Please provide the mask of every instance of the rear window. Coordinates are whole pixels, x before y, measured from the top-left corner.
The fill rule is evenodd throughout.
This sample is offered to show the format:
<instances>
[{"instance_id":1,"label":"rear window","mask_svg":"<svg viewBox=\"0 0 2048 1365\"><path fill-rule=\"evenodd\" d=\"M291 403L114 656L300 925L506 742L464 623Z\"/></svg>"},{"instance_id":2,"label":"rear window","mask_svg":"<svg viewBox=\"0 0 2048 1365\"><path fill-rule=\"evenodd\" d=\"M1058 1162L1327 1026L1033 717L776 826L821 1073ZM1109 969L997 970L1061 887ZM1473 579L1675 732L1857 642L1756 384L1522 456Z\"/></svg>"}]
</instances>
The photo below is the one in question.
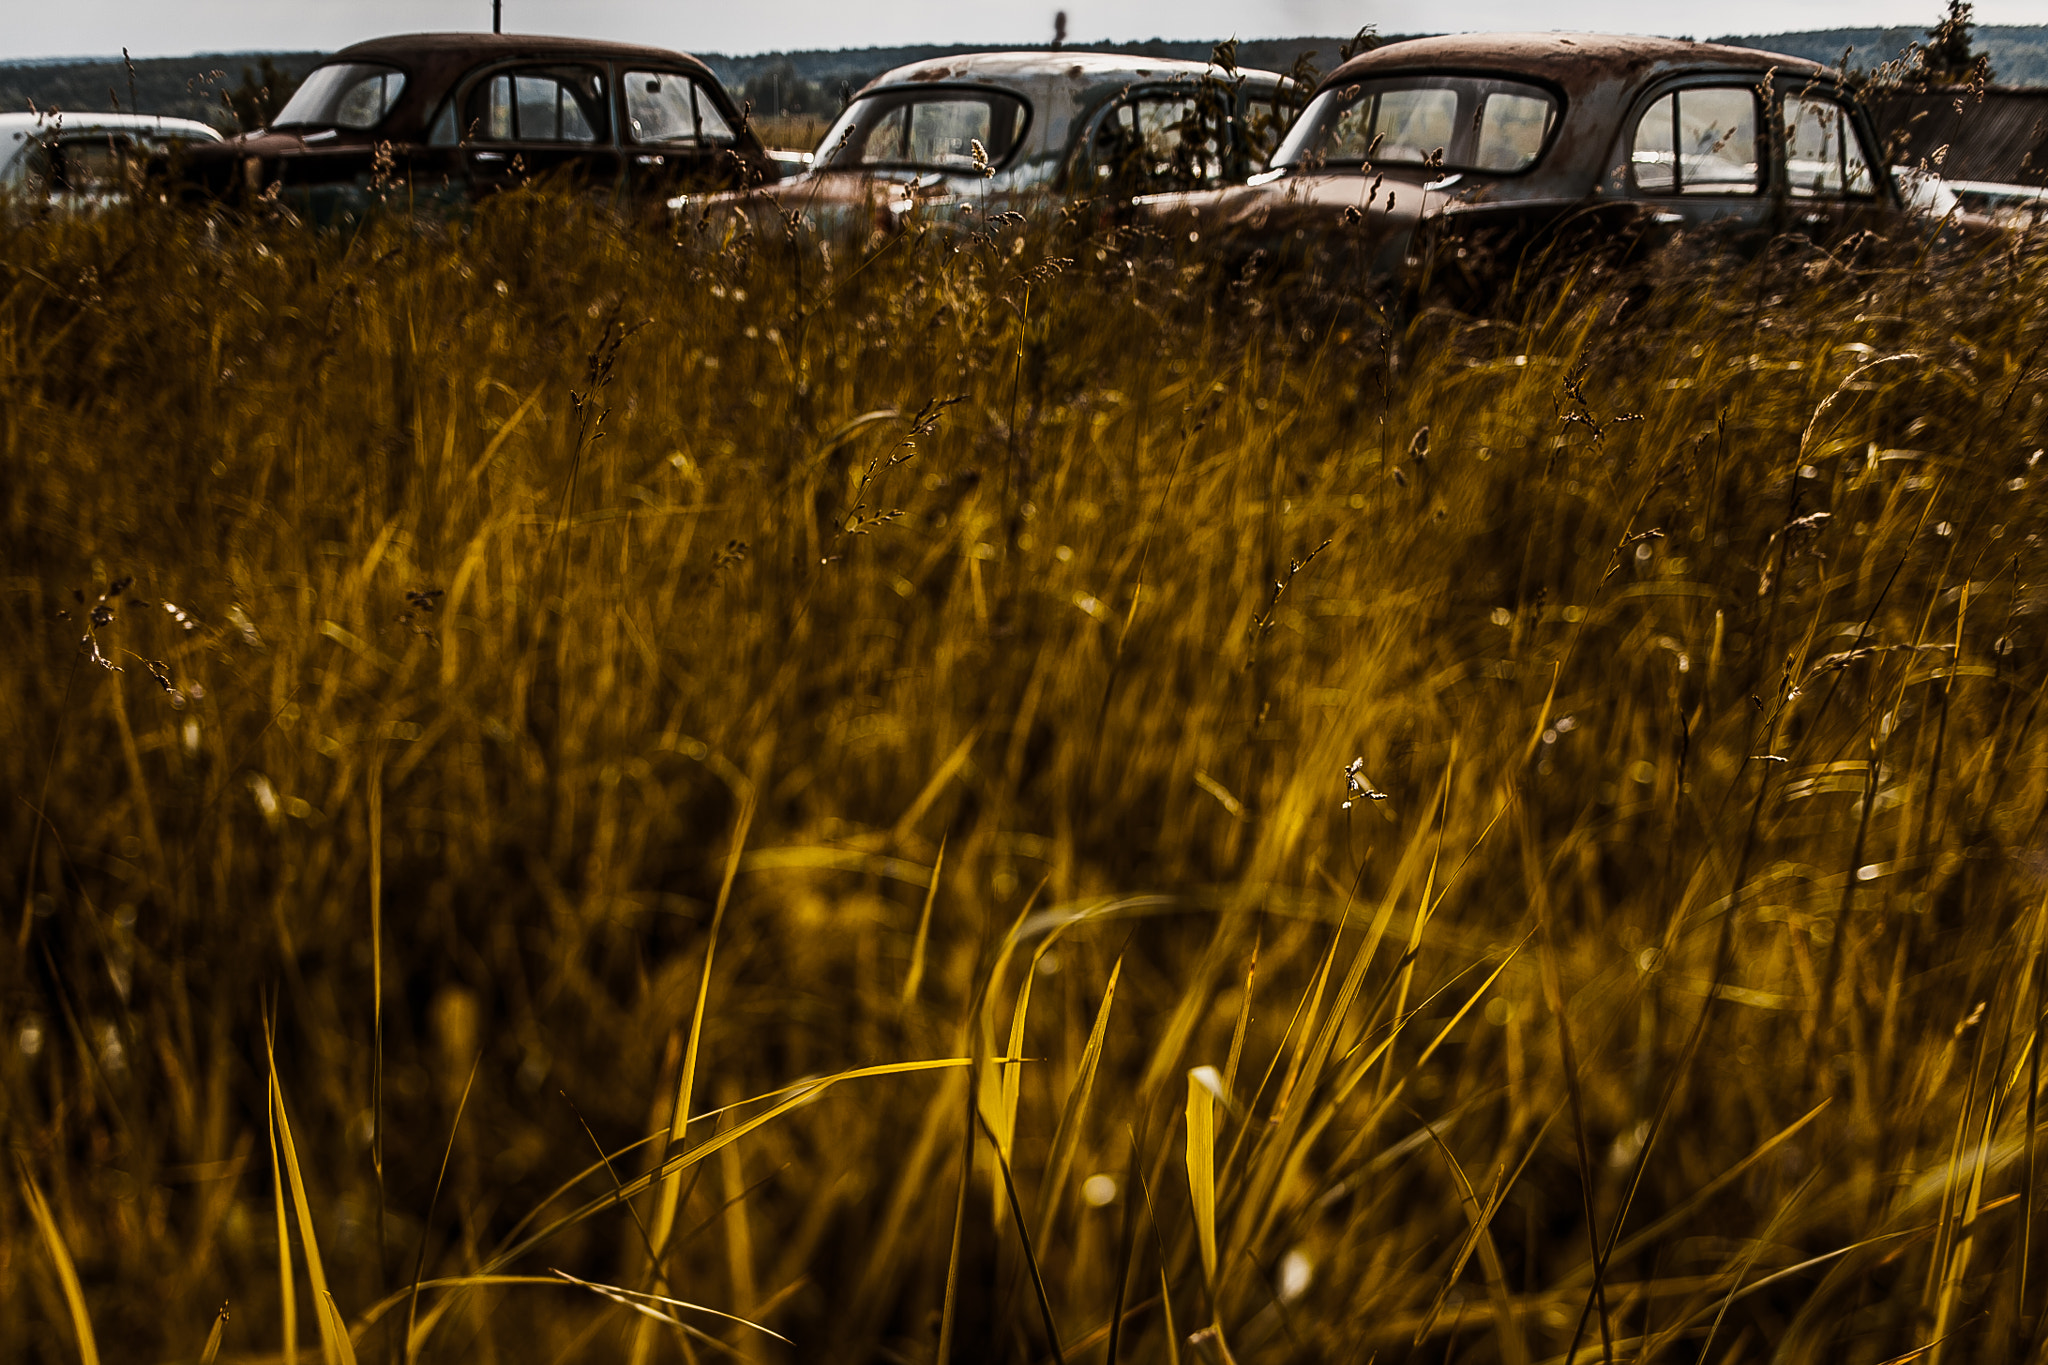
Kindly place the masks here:
<instances>
[{"instance_id":1,"label":"rear window","mask_svg":"<svg viewBox=\"0 0 2048 1365\"><path fill-rule=\"evenodd\" d=\"M1510 78L1419 73L1351 83L1326 89L1313 99L1273 157L1275 167L1362 169L1368 166L1440 164L1446 172L1516 173L1532 167L1542 156L1561 109L1558 98L1542 87Z\"/></svg>"},{"instance_id":2,"label":"rear window","mask_svg":"<svg viewBox=\"0 0 2048 1365\"><path fill-rule=\"evenodd\" d=\"M884 91L854 101L825 136L817 156L818 166L832 169L895 168L959 172L975 170L974 144L980 144L990 165L1000 167L1013 151L1025 127L1026 107L1021 99L1000 90L936 90Z\"/></svg>"},{"instance_id":3,"label":"rear window","mask_svg":"<svg viewBox=\"0 0 2048 1365\"><path fill-rule=\"evenodd\" d=\"M316 68L299 87L271 125L276 128L338 128L364 131L376 127L390 111L404 88L406 77L398 68L368 63L336 63Z\"/></svg>"}]
</instances>

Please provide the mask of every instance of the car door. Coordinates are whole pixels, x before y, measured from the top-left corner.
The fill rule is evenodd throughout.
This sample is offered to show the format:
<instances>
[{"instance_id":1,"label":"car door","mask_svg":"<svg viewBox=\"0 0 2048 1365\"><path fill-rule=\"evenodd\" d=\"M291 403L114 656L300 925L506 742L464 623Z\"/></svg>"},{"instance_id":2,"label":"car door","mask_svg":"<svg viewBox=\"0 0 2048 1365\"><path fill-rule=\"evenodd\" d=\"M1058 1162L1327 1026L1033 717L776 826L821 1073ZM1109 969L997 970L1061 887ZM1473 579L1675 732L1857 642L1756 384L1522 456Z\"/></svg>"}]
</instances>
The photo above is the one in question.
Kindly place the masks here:
<instances>
[{"instance_id":1,"label":"car door","mask_svg":"<svg viewBox=\"0 0 2048 1365\"><path fill-rule=\"evenodd\" d=\"M1783 96L1777 124L1784 156L1784 229L1825 243L1864 228L1881 228L1892 215L1891 184L1869 154L1869 146L1849 105L1826 92L1808 91Z\"/></svg>"},{"instance_id":2,"label":"car door","mask_svg":"<svg viewBox=\"0 0 2048 1365\"><path fill-rule=\"evenodd\" d=\"M664 199L687 190L735 187L741 183L743 163L735 154L738 118L720 91L688 74L651 68L623 69L620 81L622 111L621 140L628 186L635 197Z\"/></svg>"},{"instance_id":3,"label":"car door","mask_svg":"<svg viewBox=\"0 0 2048 1365\"><path fill-rule=\"evenodd\" d=\"M72 209L99 207L121 201L140 189L149 148L128 131L101 129L64 130L46 142L47 172L51 201Z\"/></svg>"},{"instance_id":4,"label":"car door","mask_svg":"<svg viewBox=\"0 0 2048 1365\"><path fill-rule=\"evenodd\" d=\"M542 177L613 189L620 182L621 164L613 133L607 71L597 64L554 62L496 67L472 82L464 96L461 122L464 169L473 195L483 195Z\"/></svg>"},{"instance_id":5,"label":"car door","mask_svg":"<svg viewBox=\"0 0 2048 1365\"><path fill-rule=\"evenodd\" d=\"M1658 222L1691 227L1719 224L1753 228L1770 226L1773 207L1770 189L1771 155L1761 98L1754 85L1733 79L1694 82L1667 88L1640 104L1625 135L1624 173L1627 194L1651 207Z\"/></svg>"}]
</instances>

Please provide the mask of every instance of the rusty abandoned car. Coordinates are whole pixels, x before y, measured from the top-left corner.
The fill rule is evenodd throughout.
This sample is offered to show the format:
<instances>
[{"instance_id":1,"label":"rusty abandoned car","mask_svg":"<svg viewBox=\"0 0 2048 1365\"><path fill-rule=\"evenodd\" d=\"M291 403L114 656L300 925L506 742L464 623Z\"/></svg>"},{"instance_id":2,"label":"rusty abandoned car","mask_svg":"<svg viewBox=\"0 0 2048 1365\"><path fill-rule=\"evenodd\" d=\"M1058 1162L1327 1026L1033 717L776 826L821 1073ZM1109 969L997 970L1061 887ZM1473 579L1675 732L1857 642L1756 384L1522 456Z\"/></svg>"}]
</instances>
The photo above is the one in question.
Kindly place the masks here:
<instances>
[{"instance_id":1,"label":"rusty abandoned car","mask_svg":"<svg viewBox=\"0 0 2048 1365\"><path fill-rule=\"evenodd\" d=\"M393 36L354 44L315 67L268 128L230 139L186 158L190 181L215 198L271 197L316 222L345 221L377 200L415 206L462 204L542 176L657 204L684 189L741 185L776 176L776 166L713 73L694 57L664 49L611 42L513 35L453 33Z\"/></svg>"},{"instance_id":2,"label":"rusty abandoned car","mask_svg":"<svg viewBox=\"0 0 2048 1365\"><path fill-rule=\"evenodd\" d=\"M771 212L796 214L813 227L827 231L894 228L916 209L927 219L953 219L1058 201L1090 200L1117 205L1143 193L1238 184L1264 164L1302 101L1296 84L1273 72L1104 54L1047 51L977 54L930 59L889 71L860 89L824 137L807 172L747 194L677 200L673 207L683 214L739 209L765 220Z\"/></svg>"},{"instance_id":3,"label":"rusty abandoned car","mask_svg":"<svg viewBox=\"0 0 2048 1365\"><path fill-rule=\"evenodd\" d=\"M1260 252L1281 263L1315 261L1363 280L1465 271L1499 280L1554 243L1613 243L1685 227L1721 225L1740 235L1800 234L1822 243L1898 224L1904 209L1864 110L1831 70L1796 58L1733 47L1654 38L1550 33L1469 35L1399 42L1353 58L1326 78L1273 157L1271 168L1242 187L1151 196L1138 201L1149 222L1175 237L1247 259Z\"/></svg>"}]
</instances>

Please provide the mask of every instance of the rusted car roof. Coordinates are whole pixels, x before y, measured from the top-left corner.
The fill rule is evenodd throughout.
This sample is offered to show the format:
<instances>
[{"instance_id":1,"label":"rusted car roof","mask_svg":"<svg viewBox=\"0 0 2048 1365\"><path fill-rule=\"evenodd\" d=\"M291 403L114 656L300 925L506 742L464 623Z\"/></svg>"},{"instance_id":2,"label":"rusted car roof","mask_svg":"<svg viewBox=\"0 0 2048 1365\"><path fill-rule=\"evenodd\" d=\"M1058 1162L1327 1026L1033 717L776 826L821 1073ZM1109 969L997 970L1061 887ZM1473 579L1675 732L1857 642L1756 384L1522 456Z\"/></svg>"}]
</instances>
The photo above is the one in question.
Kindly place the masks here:
<instances>
[{"instance_id":1,"label":"rusted car roof","mask_svg":"<svg viewBox=\"0 0 2048 1365\"><path fill-rule=\"evenodd\" d=\"M1644 84L1669 74L1723 71L1757 76L1775 70L1780 91L1790 91L1809 81L1829 78L1829 69L1806 59L1747 48L1646 36L1581 33L1487 33L1425 38L1393 43L1350 59L1321 81L1317 92L1358 80L1419 68L1437 71L1467 68L1475 72L1524 76L1551 85L1566 97L1563 118L1547 156L1543 179L1565 196L1587 195L1606 175L1617 123L1624 106Z\"/></svg>"},{"instance_id":2,"label":"rusted car roof","mask_svg":"<svg viewBox=\"0 0 2048 1365\"><path fill-rule=\"evenodd\" d=\"M1741 71L1773 69L1801 75L1825 74L1827 68L1806 59L1749 48L1648 36L1558 32L1521 32L1453 35L1405 40L1362 53L1337 68L1321 84L1325 87L1379 72L1426 66L1440 69L1468 62L1492 72L1519 72L1571 88L1586 88L1610 80L1638 81L1663 74L1664 69L1693 71L1717 65Z\"/></svg>"}]
</instances>

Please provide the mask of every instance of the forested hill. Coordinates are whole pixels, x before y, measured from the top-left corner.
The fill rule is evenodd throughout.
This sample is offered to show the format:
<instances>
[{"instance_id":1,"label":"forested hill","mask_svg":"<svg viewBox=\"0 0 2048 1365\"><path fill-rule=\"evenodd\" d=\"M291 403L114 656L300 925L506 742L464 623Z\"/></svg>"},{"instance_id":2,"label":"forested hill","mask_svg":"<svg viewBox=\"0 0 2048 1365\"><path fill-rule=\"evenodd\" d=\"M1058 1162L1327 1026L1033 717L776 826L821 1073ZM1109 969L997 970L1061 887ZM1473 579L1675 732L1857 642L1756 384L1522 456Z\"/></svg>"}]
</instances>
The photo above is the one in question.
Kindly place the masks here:
<instances>
[{"instance_id":1,"label":"forested hill","mask_svg":"<svg viewBox=\"0 0 2048 1365\"><path fill-rule=\"evenodd\" d=\"M1896 27L1892 28L1844 28L1714 37L1712 41L1779 52L1829 64L1839 63L1847 50L1851 67L1868 70L1904 56L1912 43L1925 43L1928 35L1926 27ZM2048 85L2048 25L2024 26L1979 26L1972 32L1975 49L1989 57L1995 83L2026 87Z\"/></svg>"},{"instance_id":2,"label":"forested hill","mask_svg":"<svg viewBox=\"0 0 2048 1365\"><path fill-rule=\"evenodd\" d=\"M0 109L129 109L204 119L230 130L238 120L259 121L323 54L313 52L200 54L124 62L119 58L0 64ZM990 45L958 44L776 52L747 55L702 54L721 78L763 112L825 112L837 108L843 94L888 69L921 59L991 49ZM1868 69L1899 56L1927 34L1921 28L1843 29L1720 36L1715 41L1767 49L1830 63L1840 61L1847 49L1851 66ZM2008 85L2048 85L2048 26L1982 26L1975 30L1976 47L1990 57L1995 81ZM1320 72L1333 67L1346 40L1335 35L1244 41L1237 45L1236 60L1241 66L1288 71L1305 54ZM1141 43L1070 43L1070 50L1132 53L1158 58L1206 60L1214 49L1211 41L1153 39Z\"/></svg>"}]
</instances>

